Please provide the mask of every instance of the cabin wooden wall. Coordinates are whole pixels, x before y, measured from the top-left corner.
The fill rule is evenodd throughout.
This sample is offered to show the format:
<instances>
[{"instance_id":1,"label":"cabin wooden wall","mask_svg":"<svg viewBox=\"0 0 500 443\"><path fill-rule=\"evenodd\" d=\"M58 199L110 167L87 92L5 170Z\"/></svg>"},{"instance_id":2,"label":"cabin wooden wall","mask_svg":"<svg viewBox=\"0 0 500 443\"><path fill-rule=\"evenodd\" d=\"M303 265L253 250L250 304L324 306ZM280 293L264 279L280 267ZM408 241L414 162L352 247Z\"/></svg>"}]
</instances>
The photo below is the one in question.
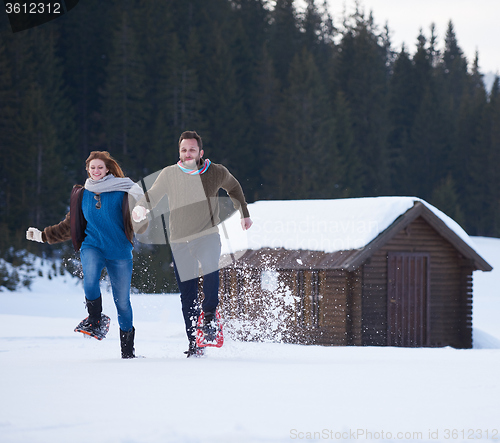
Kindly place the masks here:
<instances>
[{"instance_id":1,"label":"cabin wooden wall","mask_svg":"<svg viewBox=\"0 0 500 443\"><path fill-rule=\"evenodd\" d=\"M296 343L330 345L362 345L361 312L362 277L361 269L351 273L343 270L283 270L279 271L279 281L284 288L288 288L295 299L293 305L281 305L284 312L283 318L285 323L279 332L281 340ZM272 295L260 287L260 270L255 268L245 269L229 267L220 271L220 310L224 318L258 322L266 319L266 308ZM245 334L241 334L238 338L245 339ZM265 322L261 326L266 327Z\"/></svg>"},{"instance_id":2,"label":"cabin wooden wall","mask_svg":"<svg viewBox=\"0 0 500 443\"><path fill-rule=\"evenodd\" d=\"M352 273L344 270L324 270L319 272L319 282L320 298L319 303L321 315L318 328L310 330L311 337L311 341L316 344L329 345L361 345L361 272L357 271Z\"/></svg>"},{"instance_id":3,"label":"cabin wooden wall","mask_svg":"<svg viewBox=\"0 0 500 443\"><path fill-rule=\"evenodd\" d=\"M344 345L361 344L361 272L350 273L343 270L311 270L280 270L281 280L289 287L297 298L294 308L294 314L288 317L294 324L293 333L290 337L293 342L298 343L346 346Z\"/></svg>"},{"instance_id":4,"label":"cabin wooden wall","mask_svg":"<svg viewBox=\"0 0 500 443\"><path fill-rule=\"evenodd\" d=\"M279 287L273 292L261 288L261 269L257 268L231 266L220 270L219 311L228 322L229 328L233 324L238 325L241 331L233 330L234 334L238 339L247 340L273 340L294 343L310 344L312 339L310 332L320 320L319 304L314 301L318 299L317 274L315 279L313 273L305 273L301 271L277 269L279 276L278 281ZM313 286L316 286L316 297L312 298Z\"/></svg>"},{"instance_id":5,"label":"cabin wooden wall","mask_svg":"<svg viewBox=\"0 0 500 443\"><path fill-rule=\"evenodd\" d=\"M258 319L263 311L263 307L265 303L266 291L261 290L260 281L260 270L253 268L226 267L220 270L219 305L219 310L226 319L245 319L250 321Z\"/></svg>"},{"instance_id":6,"label":"cabin wooden wall","mask_svg":"<svg viewBox=\"0 0 500 443\"><path fill-rule=\"evenodd\" d=\"M349 296L347 285L347 275L345 271L339 270L325 270L319 272L320 282L320 295L321 293L320 306L321 316L319 326L313 335L315 344L342 345L348 345L347 303Z\"/></svg>"},{"instance_id":7,"label":"cabin wooden wall","mask_svg":"<svg viewBox=\"0 0 500 443\"><path fill-rule=\"evenodd\" d=\"M362 314L362 345L387 345L387 256L389 252L421 252L430 254L430 291L428 303L429 317L427 346L448 346L468 348L472 346L472 264L465 260L451 244L437 233L424 219L419 217L387 243L384 247L377 251L363 267Z\"/></svg>"},{"instance_id":8,"label":"cabin wooden wall","mask_svg":"<svg viewBox=\"0 0 500 443\"><path fill-rule=\"evenodd\" d=\"M388 253L393 252L425 253L430 255L430 286L427 303L426 346L448 346L467 348L472 347L472 276L473 264L462 257L454 247L423 219L419 217L389 241L362 266L353 272L338 269L322 270L300 269L278 269L280 282L291 291L295 299L293 306L283 304L285 328L285 341L300 343L330 345L357 345L384 346L388 344L387 322L388 318ZM270 296L269 292L262 290L260 283L261 270L253 267L242 269L230 267L221 270L221 310L226 318L244 317L257 323L265 310L266 302Z\"/></svg>"}]
</instances>

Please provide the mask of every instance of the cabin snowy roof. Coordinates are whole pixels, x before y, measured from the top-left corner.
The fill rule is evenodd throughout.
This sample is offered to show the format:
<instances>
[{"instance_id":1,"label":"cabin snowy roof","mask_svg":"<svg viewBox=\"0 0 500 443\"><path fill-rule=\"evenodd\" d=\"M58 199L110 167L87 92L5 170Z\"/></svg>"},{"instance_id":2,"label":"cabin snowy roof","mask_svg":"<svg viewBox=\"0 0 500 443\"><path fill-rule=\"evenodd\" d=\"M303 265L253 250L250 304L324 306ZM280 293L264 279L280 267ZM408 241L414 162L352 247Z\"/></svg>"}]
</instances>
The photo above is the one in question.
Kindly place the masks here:
<instances>
[{"instance_id":1,"label":"cabin snowy roof","mask_svg":"<svg viewBox=\"0 0 500 443\"><path fill-rule=\"evenodd\" d=\"M415 197L388 197L315 200L259 201L248 206L254 226L243 235L234 220L240 217L238 213L225 223L228 238L221 232L224 253L237 251L266 249L294 251L316 251L328 254L351 251L343 256L342 267L352 268L367 257L372 249L395 227L399 232L405 226L398 226L401 218L411 213L411 217L407 217L407 224L419 216L424 217L437 231L451 242L464 255L474 260L478 269L487 270L492 268L477 253L473 241L457 223L441 211L423 200ZM350 256L352 260L344 261Z\"/></svg>"}]
</instances>

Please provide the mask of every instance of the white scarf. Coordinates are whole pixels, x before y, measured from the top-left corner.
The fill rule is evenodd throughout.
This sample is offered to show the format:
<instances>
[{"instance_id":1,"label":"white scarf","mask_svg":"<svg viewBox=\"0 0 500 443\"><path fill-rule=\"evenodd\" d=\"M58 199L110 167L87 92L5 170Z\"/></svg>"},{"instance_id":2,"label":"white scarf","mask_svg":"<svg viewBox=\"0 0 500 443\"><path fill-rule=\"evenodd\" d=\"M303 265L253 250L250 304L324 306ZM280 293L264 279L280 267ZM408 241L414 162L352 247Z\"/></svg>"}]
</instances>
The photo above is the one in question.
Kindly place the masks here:
<instances>
[{"instance_id":1,"label":"white scarf","mask_svg":"<svg viewBox=\"0 0 500 443\"><path fill-rule=\"evenodd\" d=\"M136 198L142 196L143 192L139 185L133 182L130 178L126 177L120 178L121 177L116 177L112 174L109 174L98 180L94 180L90 178L87 179L84 187L89 191L98 194L106 192L120 191L127 192Z\"/></svg>"}]
</instances>

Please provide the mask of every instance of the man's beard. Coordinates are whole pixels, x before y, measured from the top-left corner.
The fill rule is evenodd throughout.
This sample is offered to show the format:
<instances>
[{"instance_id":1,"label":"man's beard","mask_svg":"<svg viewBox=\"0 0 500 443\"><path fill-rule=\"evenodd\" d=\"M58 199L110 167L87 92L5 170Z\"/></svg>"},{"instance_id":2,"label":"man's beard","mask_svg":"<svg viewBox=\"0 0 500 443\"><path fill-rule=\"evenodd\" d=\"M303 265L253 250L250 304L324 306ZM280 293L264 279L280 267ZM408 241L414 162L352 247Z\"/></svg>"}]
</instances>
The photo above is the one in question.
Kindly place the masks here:
<instances>
[{"instance_id":1,"label":"man's beard","mask_svg":"<svg viewBox=\"0 0 500 443\"><path fill-rule=\"evenodd\" d=\"M198 157L188 160L181 161L184 167L188 169L196 169L199 167L201 158L199 155Z\"/></svg>"}]
</instances>

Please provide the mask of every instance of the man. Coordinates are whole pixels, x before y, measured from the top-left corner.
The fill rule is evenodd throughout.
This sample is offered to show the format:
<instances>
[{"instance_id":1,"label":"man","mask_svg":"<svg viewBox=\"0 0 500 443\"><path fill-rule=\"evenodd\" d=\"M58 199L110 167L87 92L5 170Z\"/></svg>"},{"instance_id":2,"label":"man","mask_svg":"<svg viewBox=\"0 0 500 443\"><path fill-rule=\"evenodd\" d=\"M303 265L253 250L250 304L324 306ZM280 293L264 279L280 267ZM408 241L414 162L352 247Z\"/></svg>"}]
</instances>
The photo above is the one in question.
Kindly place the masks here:
<instances>
[{"instance_id":1,"label":"man","mask_svg":"<svg viewBox=\"0 0 500 443\"><path fill-rule=\"evenodd\" d=\"M248 230L252 224L243 192L239 183L224 166L203 158L204 154L201 137L195 131L186 131L181 134L179 141L179 162L163 169L145 196L133 210L133 220L138 222L145 219L148 211L156 207L165 195L168 199L169 213L169 239L173 253L175 276L181 292L182 310L189 342L188 357L202 355L204 351L196 346L196 323L200 313L198 305L198 280L200 264L203 272L203 285L204 299L202 305L204 316L204 324L210 333L214 333L215 312L218 305L219 275L219 262L221 247L217 224L220 222L218 193L221 188L227 192L236 210L240 210L242 230Z\"/></svg>"}]
</instances>

